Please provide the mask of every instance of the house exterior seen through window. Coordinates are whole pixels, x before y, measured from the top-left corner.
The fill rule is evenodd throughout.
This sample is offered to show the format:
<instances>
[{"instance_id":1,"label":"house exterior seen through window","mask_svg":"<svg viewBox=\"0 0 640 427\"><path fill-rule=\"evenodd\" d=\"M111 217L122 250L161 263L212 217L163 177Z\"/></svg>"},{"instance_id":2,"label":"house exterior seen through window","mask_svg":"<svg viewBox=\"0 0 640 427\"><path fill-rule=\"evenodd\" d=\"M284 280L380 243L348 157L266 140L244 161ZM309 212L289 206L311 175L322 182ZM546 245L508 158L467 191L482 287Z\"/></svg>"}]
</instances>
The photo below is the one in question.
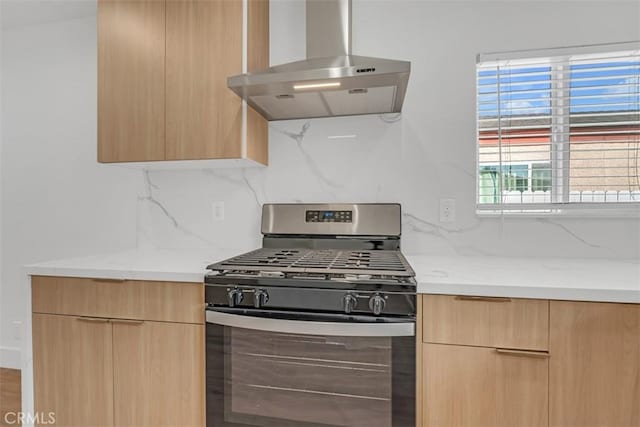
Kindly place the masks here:
<instances>
[{"instance_id":1,"label":"house exterior seen through window","mask_svg":"<svg viewBox=\"0 0 640 427\"><path fill-rule=\"evenodd\" d=\"M477 67L478 177L477 202L479 211L534 211L617 204L621 206L640 202L640 42L609 45L481 55Z\"/></svg>"}]
</instances>

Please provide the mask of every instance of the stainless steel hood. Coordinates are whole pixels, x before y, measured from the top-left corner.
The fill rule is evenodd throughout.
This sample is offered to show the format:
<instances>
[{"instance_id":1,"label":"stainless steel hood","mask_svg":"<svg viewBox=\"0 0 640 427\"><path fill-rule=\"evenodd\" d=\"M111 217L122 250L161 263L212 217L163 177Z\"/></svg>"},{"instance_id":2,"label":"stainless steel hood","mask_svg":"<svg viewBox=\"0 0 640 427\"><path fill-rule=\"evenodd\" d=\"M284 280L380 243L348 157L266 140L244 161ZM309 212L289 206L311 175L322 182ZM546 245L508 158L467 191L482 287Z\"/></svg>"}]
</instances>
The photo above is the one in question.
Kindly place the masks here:
<instances>
[{"instance_id":1,"label":"stainless steel hood","mask_svg":"<svg viewBox=\"0 0 640 427\"><path fill-rule=\"evenodd\" d=\"M228 77L228 86L268 120L274 120L401 112L410 72L410 62L352 55L351 50L351 0L306 0L307 59L272 67L261 71Z\"/></svg>"}]
</instances>

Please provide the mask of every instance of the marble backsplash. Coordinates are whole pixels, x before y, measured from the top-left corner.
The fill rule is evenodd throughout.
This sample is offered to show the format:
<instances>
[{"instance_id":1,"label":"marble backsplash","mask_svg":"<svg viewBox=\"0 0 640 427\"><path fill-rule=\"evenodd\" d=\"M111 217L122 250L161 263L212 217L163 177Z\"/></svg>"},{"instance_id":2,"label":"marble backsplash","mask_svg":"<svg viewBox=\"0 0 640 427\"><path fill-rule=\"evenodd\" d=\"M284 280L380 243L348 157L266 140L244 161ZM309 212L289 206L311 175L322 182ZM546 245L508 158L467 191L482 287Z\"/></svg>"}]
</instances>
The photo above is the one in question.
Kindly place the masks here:
<instances>
[{"instance_id":1,"label":"marble backsplash","mask_svg":"<svg viewBox=\"0 0 640 427\"><path fill-rule=\"evenodd\" d=\"M640 259L640 222L639 218L529 217L478 218L475 208L476 164L476 84L475 65L477 53L569 45L584 45L637 38L638 6L628 2L612 2L462 1L421 1L353 0L353 53L411 61L412 70L402 115L367 116L270 122L270 166L263 169L182 171L150 171L140 178L137 230L139 246L164 247L217 247L237 253L260 245L260 206L270 202L401 202L403 210L403 249L407 253L628 258ZM270 2L270 64L280 64L305 58L304 2L280 0ZM456 222L439 223L439 202L443 197L456 199ZM225 221L213 221L213 202L225 203ZM545 22L545 31L540 31L540 22Z\"/></svg>"},{"instance_id":2,"label":"marble backsplash","mask_svg":"<svg viewBox=\"0 0 640 427\"><path fill-rule=\"evenodd\" d=\"M403 209L403 249L407 253L475 255L634 258L640 257L640 221L631 218L529 217L478 217L475 212L475 151L473 135L467 135L465 144L454 147L444 141L434 141L419 132L429 125L404 114L271 122L270 127L270 164L268 168L143 171L138 200L138 246L143 247L168 248L214 248L232 254L252 249L260 245L260 216L262 204L284 202L399 202ZM439 223L439 198L456 198L456 222ZM225 216L223 220L213 218L213 205L217 201L225 204Z\"/></svg>"}]
</instances>

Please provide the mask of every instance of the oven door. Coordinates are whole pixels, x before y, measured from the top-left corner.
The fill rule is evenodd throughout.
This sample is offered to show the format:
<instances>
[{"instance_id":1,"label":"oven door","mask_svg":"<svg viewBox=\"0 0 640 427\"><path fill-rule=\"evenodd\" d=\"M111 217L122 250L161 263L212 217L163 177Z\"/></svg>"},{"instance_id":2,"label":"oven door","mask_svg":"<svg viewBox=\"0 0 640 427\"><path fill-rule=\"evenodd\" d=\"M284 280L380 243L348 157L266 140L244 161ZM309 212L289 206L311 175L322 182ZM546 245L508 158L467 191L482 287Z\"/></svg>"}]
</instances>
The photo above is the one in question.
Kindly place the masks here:
<instances>
[{"instance_id":1,"label":"oven door","mask_svg":"<svg viewBox=\"0 0 640 427\"><path fill-rule=\"evenodd\" d=\"M286 315L257 311L250 313L242 309L219 311L208 309L206 313L207 427L415 427L415 322L341 322L325 318L300 320L298 315Z\"/></svg>"}]
</instances>

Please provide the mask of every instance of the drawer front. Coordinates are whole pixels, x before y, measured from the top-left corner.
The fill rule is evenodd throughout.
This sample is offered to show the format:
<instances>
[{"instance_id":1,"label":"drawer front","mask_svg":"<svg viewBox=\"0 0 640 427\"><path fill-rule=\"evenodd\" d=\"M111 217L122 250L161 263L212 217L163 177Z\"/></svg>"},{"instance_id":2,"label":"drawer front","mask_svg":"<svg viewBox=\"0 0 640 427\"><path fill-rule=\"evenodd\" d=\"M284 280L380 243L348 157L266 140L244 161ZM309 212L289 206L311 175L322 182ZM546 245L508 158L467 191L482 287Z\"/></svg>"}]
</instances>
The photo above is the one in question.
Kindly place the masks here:
<instances>
[{"instance_id":1,"label":"drawer front","mask_svg":"<svg viewBox=\"0 0 640 427\"><path fill-rule=\"evenodd\" d=\"M454 296L446 295L423 295L423 342L521 349L540 350L548 350L549 312L549 300Z\"/></svg>"},{"instance_id":2,"label":"drawer front","mask_svg":"<svg viewBox=\"0 0 640 427\"><path fill-rule=\"evenodd\" d=\"M84 278L32 276L32 312L39 313L129 319L152 320L159 321L204 324L204 285L200 283L137 281L128 280L120 281Z\"/></svg>"},{"instance_id":3,"label":"drawer front","mask_svg":"<svg viewBox=\"0 0 640 427\"><path fill-rule=\"evenodd\" d=\"M453 426L460 427L497 426L540 427L548 425L548 379L549 359L547 353L531 352L518 350L510 353L499 352L491 348L433 344L422 344L423 348L424 362L422 380L424 393L421 403L423 414L422 427L444 427Z\"/></svg>"}]
</instances>

